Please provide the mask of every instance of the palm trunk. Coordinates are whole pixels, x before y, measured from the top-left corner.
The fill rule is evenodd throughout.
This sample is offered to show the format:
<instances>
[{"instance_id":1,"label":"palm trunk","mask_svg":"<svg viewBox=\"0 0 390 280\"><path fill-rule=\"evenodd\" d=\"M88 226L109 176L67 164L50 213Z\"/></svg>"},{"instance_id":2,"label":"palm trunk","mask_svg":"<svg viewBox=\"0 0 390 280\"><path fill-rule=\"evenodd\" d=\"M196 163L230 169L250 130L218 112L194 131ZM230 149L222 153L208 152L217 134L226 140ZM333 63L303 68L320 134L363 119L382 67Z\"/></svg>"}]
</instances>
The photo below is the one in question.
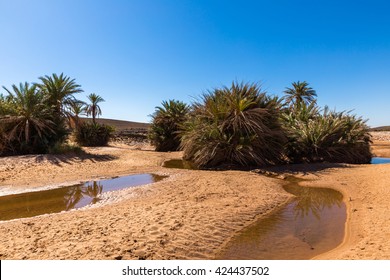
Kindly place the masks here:
<instances>
[{"instance_id":1,"label":"palm trunk","mask_svg":"<svg viewBox=\"0 0 390 280\"><path fill-rule=\"evenodd\" d=\"M25 140L28 145L30 138L30 131L29 120L26 120L25 129Z\"/></svg>"},{"instance_id":2,"label":"palm trunk","mask_svg":"<svg viewBox=\"0 0 390 280\"><path fill-rule=\"evenodd\" d=\"M93 123L96 124L96 119L95 121L96 115L96 109L94 106L92 109L92 113Z\"/></svg>"}]
</instances>

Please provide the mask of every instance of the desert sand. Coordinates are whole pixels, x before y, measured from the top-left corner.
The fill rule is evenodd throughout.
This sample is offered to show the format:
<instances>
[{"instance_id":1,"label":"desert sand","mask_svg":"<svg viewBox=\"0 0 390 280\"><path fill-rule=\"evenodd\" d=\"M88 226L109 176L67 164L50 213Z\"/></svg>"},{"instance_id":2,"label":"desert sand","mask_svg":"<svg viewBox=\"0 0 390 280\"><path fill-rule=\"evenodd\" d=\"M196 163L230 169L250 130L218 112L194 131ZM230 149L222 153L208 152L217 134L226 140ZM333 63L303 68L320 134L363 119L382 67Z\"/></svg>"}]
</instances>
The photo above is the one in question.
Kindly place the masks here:
<instances>
[{"instance_id":1,"label":"desert sand","mask_svg":"<svg viewBox=\"0 0 390 280\"><path fill-rule=\"evenodd\" d=\"M157 183L119 191L109 195L108 199L94 206L71 211L9 221L0 222L0 259L212 259L232 237L252 223L274 211L292 197L281 188L284 180L246 171L208 171L169 169L160 166L166 159L181 158L181 152L167 153L154 152L150 146L141 147L113 144L109 147L86 148L87 155L76 157L44 155L8 157L0 158L0 194L20 192L37 188L130 174L153 173L170 176ZM342 244L333 250L315 257L319 259L390 259L390 187L388 181L390 173L390 165L323 165L302 165L279 169L280 173L292 173L296 176L310 179L310 186L327 187L337 189L343 193L348 213L345 238ZM381 139L375 138L374 153L378 156L390 156L390 137Z\"/></svg>"}]
</instances>

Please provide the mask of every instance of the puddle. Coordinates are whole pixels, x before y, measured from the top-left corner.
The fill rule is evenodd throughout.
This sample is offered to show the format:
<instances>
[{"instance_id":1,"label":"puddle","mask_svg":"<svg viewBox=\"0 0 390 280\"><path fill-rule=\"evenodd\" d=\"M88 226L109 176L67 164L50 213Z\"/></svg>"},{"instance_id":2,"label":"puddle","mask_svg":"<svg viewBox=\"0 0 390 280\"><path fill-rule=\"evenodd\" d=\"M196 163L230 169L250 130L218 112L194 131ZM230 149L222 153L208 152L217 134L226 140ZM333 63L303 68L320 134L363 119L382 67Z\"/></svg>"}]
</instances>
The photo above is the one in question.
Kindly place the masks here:
<instances>
[{"instance_id":1,"label":"puddle","mask_svg":"<svg viewBox=\"0 0 390 280\"><path fill-rule=\"evenodd\" d=\"M44 214L55 213L83 207L89 204L93 204L99 201L99 195L104 192L119 190L125 188L138 186L156 182L167 177L153 174L138 174L96 181L91 181L76 185L47 190L32 192L9 195L4 196L0 196L0 220L8 220L36 216Z\"/></svg>"},{"instance_id":2,"label":"puddle","mask_svg":"<svg viewBox=\"0 0 390 280\"><path fill-rule=\"evenodd\" d=\"M215 259L259 259L270 260L275 259L279 260L308 259L337 247L343 241L346 216L346 208L345 204L342 200L343 196L340 192L326 188L317 188L303 187L299 186L297 180L291 180L289 184L284 187L286 191L297 196L293 200L281 209L251 226L246 229L230 241L221 253Z\"/></svg>"},{"instance_id":3,"label":"puddle","mask_svg":"<svg viewBox=\"0 0 390 280\"><path fill-rule=\"evenodd\" d=\"M251 226L247 228L231 240L215 259L238 259L291 260L295 259L300 260L310 259L320 254L328 251L338 246L343 241L346 218L346 206L341 193L335 190L327 188L319 188L303 187L299 185L300 180L292 177L287 179L288 184L282 188L296 196L287 205ZM162 166L168 168L191 169L197 169L190 162L179 159L165 161ZM381 163L390 162L390 159L382 159L378 162L378 158L374 158L372 163ZM277 178L277 174L267 173L264 175Z\"/></svg>"},{"instance_id":4,"label":"puddle","mask_svg":"<svg viewBox=\"0 0 390 280\"><path fill-rule=\"evenodd\" d=\"M173 160L168 160L163 163L162 167L171 168L183 169L187 169L196 170L197 169L195 165L192 162L179 159L171 159Z\"/></svg>"},{"instance_id":5,"label":"puddle","mask_svg":"<svg viewBox=\"0 0 390 280\"><path fill-rule=\"evenodd\" d=\"M377 157L373 157L371 161L371 164L383 164L390 163L390 158Z\"/></svg>"}]
</instances>

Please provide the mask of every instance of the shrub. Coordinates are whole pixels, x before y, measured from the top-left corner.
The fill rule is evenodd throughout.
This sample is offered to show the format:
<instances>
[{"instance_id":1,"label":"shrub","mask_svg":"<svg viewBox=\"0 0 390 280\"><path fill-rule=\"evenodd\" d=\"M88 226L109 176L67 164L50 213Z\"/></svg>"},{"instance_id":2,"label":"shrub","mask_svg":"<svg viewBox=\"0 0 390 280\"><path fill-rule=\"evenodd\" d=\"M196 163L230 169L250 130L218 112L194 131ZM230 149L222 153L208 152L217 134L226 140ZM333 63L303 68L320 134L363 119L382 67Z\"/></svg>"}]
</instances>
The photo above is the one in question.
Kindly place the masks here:
<instances>
[{"instance_id":1,"label":"shrub","mask_svg":"<svg viewBox=\"0 0 390 280\"><path fill-rule=\"evenodd\" d=\"M104 124L85 122L80 124L79 129L75 133L75 139L77 143L83 146L103 146L107 145L114 131L113 127Z\"/></svg>"},{"instance_id":2,"label":"shrub","mask_svg":"<svg viewBox=\"0 0 390 280\"><path fill-rule=\"evenodd\" d=\"M172 100L162 102L162 107L156 107L156 111L152 116L152 124L149 131L148 137L150 140L152 145L154 145L157 151L176 151L180 149L180 135L181 127L184 122L189 111L188 106L184 103L180 101Z\"/></svg>"},{"instance_id":3,"label":"shrub","mask_svg":"<svg viewBox=\"0 0 390 280\"><path fill-rule=\"evenodd\" d=\"M194 162L199 168L212 167L225 164L243 166L262 166L281 162L283 155L283 146L286 139L280 123L280 100L276 98L271 98L255 84L238 84L233 82L231 87L225 87L203 94L200 100L193 105L189 119L185 123L181 140L184 153L184 159Z\"/></svg>"},{"instance_id":4,"label":"shrub","mask_svg":"<svg viewBox=\"0 0 390 280\"><path fill-rule=\"evenodd\" d=\"M322 113L319 108L313 103L309 105L302 103L292 111L286 111L283 116L285 129L288 137L288 141L286 147L286 154L292 163L307 162L321 162L325 161L329 162L360 163L370 163L372 155L370 149L370 135L364 120L346 112L337 112L329 110L326 106Z\"/></svg>"}]
</instances>

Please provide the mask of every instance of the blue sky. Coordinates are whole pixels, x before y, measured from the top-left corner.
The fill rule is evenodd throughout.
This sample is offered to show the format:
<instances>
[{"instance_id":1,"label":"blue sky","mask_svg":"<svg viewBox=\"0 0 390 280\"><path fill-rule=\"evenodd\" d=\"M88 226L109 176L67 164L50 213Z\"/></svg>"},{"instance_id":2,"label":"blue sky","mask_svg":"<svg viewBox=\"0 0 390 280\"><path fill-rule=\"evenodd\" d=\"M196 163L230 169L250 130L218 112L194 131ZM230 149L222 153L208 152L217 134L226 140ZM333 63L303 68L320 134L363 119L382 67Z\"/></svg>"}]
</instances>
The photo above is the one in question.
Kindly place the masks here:
<instances>
[{"instance_id":1,"label":"blue sky","mask_svg":"<svg viewBox=\"0 0 390 280\"><path fill-rule=\"evenodd\" d=\"M230 84L234 81L259 82L268 93L282 96L283 90L293 82L306 80L318 93L318 103L341 111L354 109L353 113L366 119L371 126L390 125L390 19L389 15L390 5L387 1L321 1L276 1L150 0L107 1L71 0L42 1L0 0L0 85L9 87L20 82L37 82L39 76L63 73L73 78L81 85L85 92L76 96L84 101L86 95L93 92L102 96L107 101L102 103L103 117L145 122L162 100L176 99L188 102L206 90Z\"/></svg>"}]
</instances>

